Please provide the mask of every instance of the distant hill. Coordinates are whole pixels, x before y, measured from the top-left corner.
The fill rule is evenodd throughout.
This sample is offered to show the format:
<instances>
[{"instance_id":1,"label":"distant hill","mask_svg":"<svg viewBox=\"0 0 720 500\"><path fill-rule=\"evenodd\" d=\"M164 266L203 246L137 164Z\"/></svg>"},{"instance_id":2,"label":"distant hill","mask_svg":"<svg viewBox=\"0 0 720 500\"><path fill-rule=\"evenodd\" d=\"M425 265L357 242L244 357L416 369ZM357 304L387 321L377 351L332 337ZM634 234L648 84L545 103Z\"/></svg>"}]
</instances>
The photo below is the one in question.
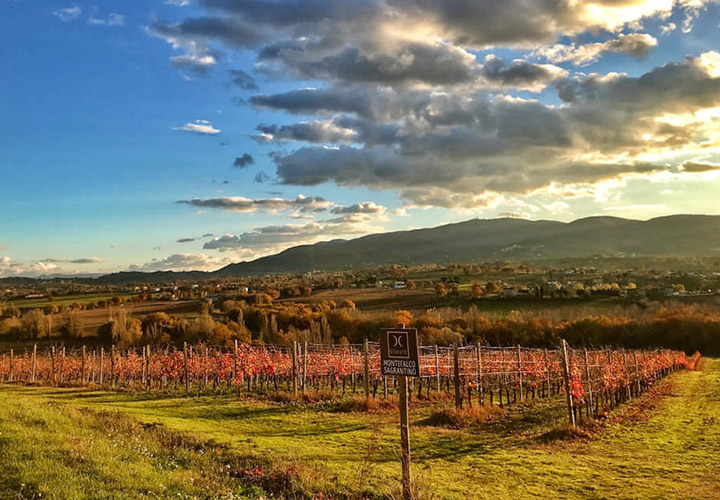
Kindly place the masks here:
<instances>
[{"instance_id":1,"label":"distant hill","mask_svg":"<svg viewBox=\"0 0 720 500\"><path fill-rule=\"evenodd\" d=\"M482 220L478 219L431 228L375 234L349 240L337 240L293 247L277 254L246 262L231 264L213 272L192 271L186 272L159 271L151 273L135 272L114 273L97 278L76 279L81 282L112 284L139 283L157 283L266 274L307 272L313 270L341 270L400 264L461 263L493 260L526 261L590 257L595 255L649 257L702 257L720 255L720 216L692 215L674 215L642 221L611 217L590 217L567 223L546 220L534 221L507 218ZM0 283L27 283L26 278L10 278Z\"/></svg>"},{"instance_id":2,"label":"distant hill","mask_svg":"<svg viewBox=\"0 0 720 500\"><path fill-rule=\"evenodd\" d=\"M432 228L376 234L350 240L338 240L294 247L277 254L246 262L231 264L213 273L214 276L237 276L264 273L302 272L315 269L333 270L350 269L397 264L455 263L484 261L493 259L523 261L599 255L618 255L658 257L699 257L720 254L720 216L688 215L676 215L641 221L610 217L590 217L567 223L553 221L512 219L471 220Z\"/></svg>"}]
</instances>

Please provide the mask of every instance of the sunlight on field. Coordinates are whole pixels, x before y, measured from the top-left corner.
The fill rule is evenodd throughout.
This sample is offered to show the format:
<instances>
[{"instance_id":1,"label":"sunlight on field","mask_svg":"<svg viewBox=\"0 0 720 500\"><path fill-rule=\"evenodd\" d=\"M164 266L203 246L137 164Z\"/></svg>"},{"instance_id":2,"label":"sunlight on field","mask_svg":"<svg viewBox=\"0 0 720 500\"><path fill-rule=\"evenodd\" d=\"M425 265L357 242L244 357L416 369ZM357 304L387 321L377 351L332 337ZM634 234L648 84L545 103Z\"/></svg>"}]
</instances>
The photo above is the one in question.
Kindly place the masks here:
<instances>
[{"instance_id":1,"label":"sunlight on field","mask_svg":"<svg viewBox=\"0 0 720 500\"><path fill-rule=\"evenodd\" d=\"M623 408L602 435L587 441L544 441L537 439L563 421L563 410L560 400L516 411L506 421L470 430L450 430L426 425L430 409L417 407L411 411L414 470L420 485L439 499L533 497L553 498L689 498L720 498L720 483L714 468L720 453L720 431L716 423L720 417L720 361L704 359L698 372L679 372L659 385L664 395L655 408L643 402L656 396L646 395ZM330 404L306 408L248 401L224 397L166 398L152 396L10 386L4 385L0 395L5 414L1 422L4 455L20 454L22 439L34 440L27 432L34 418L49 419L47 402L96 410L117 410L144 423L158 423L199 438L227 444L237 453L274 460L293 459L315 470L317 485L331 485L338 493L363 490L372 495L388 494L395 486L399 472L396 416L393 411L368 414L340 412ZM72 441L85 431L79 425L64 426L61 422L44 425L58 428L53 439ZM15 468L18 479L38 484L52 480L52 466L47 475ZM88 498L79 493L64 498ZM53 417L63 419L64 408Z\"/></svg>"}]
</instances>

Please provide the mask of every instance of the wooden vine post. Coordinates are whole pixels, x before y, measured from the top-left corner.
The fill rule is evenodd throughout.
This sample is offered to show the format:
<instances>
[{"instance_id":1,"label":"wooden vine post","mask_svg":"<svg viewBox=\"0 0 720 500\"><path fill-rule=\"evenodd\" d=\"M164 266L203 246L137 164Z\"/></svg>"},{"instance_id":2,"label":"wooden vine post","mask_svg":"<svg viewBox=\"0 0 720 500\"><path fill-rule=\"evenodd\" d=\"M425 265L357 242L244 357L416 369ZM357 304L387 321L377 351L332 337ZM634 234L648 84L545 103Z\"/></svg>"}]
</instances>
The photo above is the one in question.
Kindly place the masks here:
<instances>
[{"instance_id":1,"label":"wooden vine post","mask_svg":"<svg viewBox=\"0 0 720 500\"><path fill-rule=\"evenodd\" d=\"M369 348L369 344L367 338L364 341L364 387L366 398L370 399L370 371Z\"/></svg>"},{"instance_id":2,"label":"wooden vine post","mask_svg":"<svg viewBox=\"0 0 720 500\"><path fill-rule=\"evenodd\" d=\"M349 348L350 350L350 365L351 369L350 370L351 382L352 392L355 393L356 391L355 371L354 356L354 349L352 345L351 344Z\"/></svg>"},{"instance_id":3,"label":"wooden vine post","mask_svg":"<svg viewBox=\"0 0 720 500\"><path fill-rule=\"evenodd\" d=\"M63 345L61 349L60 370L60 382L62 385L65 381L65 369L66 353L66 349L64 345Z\"/></svg>"},{"instance_id":4,"label":"wooden vine post","mask_svg":"<svg viewBox=\"0 0 720 500\"><path fill-rule=\"evenodd\" d=\"M52 383L55 384L56 382L56 362L55 355L56 353L55 346L52 346L50 351L51 355L51 363L52 379ZM32 380L34 381L34 368L33 366Z\"/></svg>"},{"instance_id":5,"label":"wooden vine post","mask_svg":"<svg viewBox=\"0 0 720 500\"><path fill-rule=\"evenodd\" d=\"M13 349L10 349L9 358L9 366L8 381L11 382L13 381L13 369L14 353Z\"/></svg>"},{"instance_id":6,"label":"wooden vine post","mask_svg":"<svg viewBox=\"0 0 720 500\"><path fill-rule=\"evenodd\" d=\"M37 350L37 344L34 344L33 347L32 357L31 364L31 382L35 381L36 368Z\"/></svg>"},{"instance_id":7,"label":"wooden vine post","mask_svg":"<svg viewBox=\"0 0 720 500\"><path fill-rule=\"evenodd\" d=\"M584 348L584 356L585 374L587 382L588 391L587 392L588 396L588 400L590 412L592 412L593 406L593 392L591 379L591 375L589 361L588 352L587 348Z\"/></svg>"},{"instance_id":8,"label":"wooden vine post","mask_svg":"<svg viewBox=\"0 0 720 500\"><path fill-rule=\"evenodd\" d=\"M380 336L381 356L381 372L383 376L394 376L398 378L400 422L402 487L402 500L412 500L410 435L409 430L408 385L408 377L420 377L420 360L417 333L417 329L401 328L384 330Z\"/></svg>"},{"instance_id":9,"label":"wooden vine post","mask_svg":"<svg viewBox=\"0 0 720 500\"><path fill-rule=\"evenodd\" d=\"M100 356L99 377L99 385L102 386L104 381L104 347L100 347Z\"/></svg>"},{"instance_id":10,"label":"wooden vine post","mask_svg":"<svg viewBox=\"0 0 720 500\"><path fill-rule=\"evenodd\" d=\"M293 394L297 397L298 389L297 383L298 379L298 365L297 367L298 359L297 355L298 353L298 344L295 340L292 345L292 382Z\"/></svg>"},{"instance_id":11,"label":"wooden vine post","mask_svg":"<svg viewBox=\"0 0 720 500\"><path fill-rule=\"evenodd\" d=\"M569 422L572 427L576 427L575 416L570 384L570 370L567 349L567 344L565 340L561 338L561 345L562 363L564 383L569 417Z\"/></svg>"},{"instance_id":12,"label":"wooden vine post","mask_svg":"<svg viewBox=\"0 0 720 500\"><path fill-rule=\"evenodd\" d=\"M482 348L480 343L478 341L477 346L477 376L478 398L478 402L480 405L484 404L484 396L483 363Z\"/></svg>"},{"instance_id":13,"label":"wooden vine post","mask_svg":"<svg viewBox=\"0 0 720 500\"><path fill-rule=\"evenodd\" d=\"M232 382L233 384L237 380L238 372L238 340L236 339L234 340L233 357L233 363Z\"/></svg>"},{"instance_id":14,"label":"wooden vine post","mask_svg":"<svg viewBox=\"0 0 720 500\"><path fill-rule=\"evenodd\" d=\"M459 358L459 352L457 343L453 343L453 373L454 381L455 401L455 405L457 409L462 409L463 399L463 395L461 385L460 375Z\"/></svg>"},{"instance_id":15,"label":"wooden vine post","mask_svg":"<svg viewBox=\"0 0 720 500\"><path fill-rule=\"evenodd\" d=\"M519 388L520 402L524 401L524 385L523 374L522 355L521 346L517 344L517 366L518 374Z\"/></svg>"},{"instance_id":16,"label":"wooden vine post","mask_svg":"<svg viewBox=\"0 0 720 500\"><path fill-rule=\"evenodd\" d=\"M190 389L189 371L188 362L188 355L187 342L184 342L183 347L184 369L184 377L185 387L186 393L189 393Z\"/></svg>"},{"instance_id":17,"label":"wooden vine post","mask_svg":"<svg viewBox=\"0 0 720 500\"><path fill-rule=\"evenodd\" d=\"M302 391L305 395L306 387L306 380L308 364L308 342L305 340L303 350L303 358L302 381Z\"/></svg>"},{"instance_id":18,"label":"wooden vine post","mask_svg":"<svg viewBox=\"0 0 720 500\"><path fill-rule=\"evenodd\" d=\"M87 346L83 345L81 351L81 384L85 384L86 376L86 347Z\"/></svg>"},{"instance_id":19,"label":"wooden vine post","mask_svg":"<svg viewBox=\"0 0 720 500\"><path fill-rule=\"evenodd\" d=\"M145 366L146 380L146 388L149 390L151 387L151 376L150 372L151 356L151 347L148 345L146 348Z\"/></svg>"},{"instance_id":20,"label":"wooden vine post","mask_svg":"<svg viewBox=\"0 0 720 500\"><path fill-rule=\"evenodd\" d=\"M116 348L114 344L111 347L111 357L110 361L111 375L111 383L113 388L117 387L116 386L115 365L116 352Z\"/></svg>"},{"instance_id":21,"label":"wooden vine post","mask_svg":"<svg viewBox=\"0 0 720 500\"><path fill-rule=\"evenodd\" d=\"M547 391L546 397L550 398L551 388L551 371L549 361L549 357L548 350L546 347L544 350L544 357L546 376L546 393Z\"/></svg>"},{"instance_id":22,"label":"wooden vine post","mask_svg":"<svg viewBox=\"0 0 720 500\"><path fill-rule=\"evenodd\" d=\"M436 384L437 392L439 393L441 389L440 384L441 386L441 382L439 366L439 357L438 346L436 345L434 346L435 368Z\"/></svg>"}]
</instances>

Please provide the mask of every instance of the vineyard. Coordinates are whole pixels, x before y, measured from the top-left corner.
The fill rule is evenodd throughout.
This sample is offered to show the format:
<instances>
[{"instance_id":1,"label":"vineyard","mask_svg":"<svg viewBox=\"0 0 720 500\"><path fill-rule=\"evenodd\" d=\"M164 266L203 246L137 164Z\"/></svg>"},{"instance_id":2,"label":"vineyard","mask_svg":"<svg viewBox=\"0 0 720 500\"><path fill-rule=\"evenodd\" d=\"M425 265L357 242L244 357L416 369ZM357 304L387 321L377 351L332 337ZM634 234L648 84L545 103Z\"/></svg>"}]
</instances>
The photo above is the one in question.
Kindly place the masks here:
<instances>
[{"instance_id":1,"label":"vineyard","mask_svg":"<svg viewBox=\"0 0 720 500\"><path fill-rule=\"evenodd\" d=\"M119 351L114 346L110 348L67 350L64 346L0 353L0 380L48 385L84 385L108 388L156 391L182 391L198 393L231 389L249 394L266 394L274 391L309 392L326 395L354 393L386 397L397 390L397 379L381 375L379 344L367 342L361 345L329 346L296 343L289 346L260 346L237 344L229 349L217 349L200 344L177 349L154 349L148 346L138 350ZM446 394L453 395L457 407L488 404L502 406L565 394L571 422L586 416L604 414L620 403L640 394L657 380L678 369L693 369L700 355L689 358L682 352L663 350L570 349L564 341L562 347L554 350L519 347L489 347L481 345L458 347L421 346L421 377L411 381L411 395L421 399Z\"/></svg>"}]
</instances>

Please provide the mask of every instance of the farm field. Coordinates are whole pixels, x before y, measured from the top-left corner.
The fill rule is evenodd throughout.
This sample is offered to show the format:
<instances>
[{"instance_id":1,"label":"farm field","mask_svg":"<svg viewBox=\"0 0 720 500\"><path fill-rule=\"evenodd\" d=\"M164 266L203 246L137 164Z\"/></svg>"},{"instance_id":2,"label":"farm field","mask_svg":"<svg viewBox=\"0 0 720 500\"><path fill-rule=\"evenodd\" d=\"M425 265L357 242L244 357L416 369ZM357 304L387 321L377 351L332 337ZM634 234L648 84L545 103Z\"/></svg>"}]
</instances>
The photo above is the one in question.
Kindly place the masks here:
<instances>
[{"instance_id":1,"label":"farm field","mask_svg":"<svg viewBox=\"0 0 720 500\"><path fill-rule=\"evenodd\" d=\"M43 308L48 305L53 304L59 307L70 305L74 303L80 304L84 304L101 301L108 301L115 297L120 297L126 300L130 299L133 295L128 294L106 293L86 293L84 294L68 295L53 297L31 298L22 299L10 301L14 306L22 309Z\"/></svg>"},{"instance_id":2,"label":"farm field","mask_svg":"<svg viewBox=\"0 0 720 500\"><path fill-rule=\"evenodd\" d=\"M129 303L111 308L103 308L78 311L78 318L80 322L82 334L84 338L94 338L97 334L98 327L108 322L110 316L113 309L117 310L122 309L129 311L133 317L139 317L153 313L162 312L169 314L191 317L198 316L200 309L200 304L196 301L149 301L151 302ZM1 339L0 343L15 344L17 343L15 339ZM57 340L59 334L54 328L52 340ZM56 319L56 328L58 323L62 320L61 316L55 315ZM38 339L38 343L41 343L47 339L43 338Z\"/></svg>"},{"instance_id":3,"label":"farm field","mask_svg":"<svg viewBox=\"0 0 720 500\"><path fill-rule=\"evenodd\" d=\"M189 462L167 470L153 433L144 440L125 439L117 452L108 441L114 432L96 432L108 417L108 411L141 424L137 433L159 428L205 442L206 451L233 453L260 464L292 464L305 487L342 496L359 492L379 497L397 493L399 470L396 411L352 412L337 402L306 406L252 401L229 396L175 397L5 385L0 386L0 466L9 473L0 478L1 498L34 498L22 492L42 493L42 498L258 498L246 493L236 497L197 492L187 480L208 462ZM412 407L411 416L414 470L424 498L460 499L465 498L720 498L720 480L714 471L720 457L720 360L702 359L697 371L675 373L647 393L622 407L585 439L549 439L564 421L564 406L560 397L543 404L512 407L503 419L467 430L457 430L429 425L430 407ZM130 482L123 471L139 469L148 486L140 479ZM69 478L75 489L57 489L57 477ZM227 491L241 491L246 486L222 482ZM98 470L103 470L111 480L100 483ZM88 450L78 457L74 449ZM116 471L111 465L120 463L124 466ZM119 484L127 484L129 489L120 491Z\"/></svg>"},{"instance_id":4,"label":"farm field","mask_svg":"<svg viewBox=\"0 0 720 500\"><path fill-rule=\"evenodd\" d=\"M332 300L339 303L346 299L353 301L357 309L366 313L386 313L398 310L406 310L416 313L423 312L429 309L453 306L466 308L473 304L482 313L489 316L502 316L512 311L539 313L550 312L566 313L574 315L607 313L618 308L634 307L635 301L622 298L595 298L587 300L575 299L551 299L539 300L535 298L516 297L507 299L501 298L487 298L479 300L471 300L466 297L440 299L433 290L400 290L368 288L366 289L349 289L323 290L315 292L309 297L286 299L279 302L299 302L309 304ZM710 297L710 302L715 298Z\"/></svg>"},{"instance_id":5,"label":"farm field","mask_svg":"<svg viewBox=\"0 0 720 500\"><path fill-rule=\"evenodd\" d=\"M198 314L200 307L198 301L151 301L151 302L124 304L124 308L131 311L133 317L137 317L157 312L164 312L168 314L182 315L191 314L189 315ZM80 313L84 336L94 336L97 332L98 327L108 321L110 310L107 308L103 309L98 309L82 311Z\"/></svg>"}]
</instances>

